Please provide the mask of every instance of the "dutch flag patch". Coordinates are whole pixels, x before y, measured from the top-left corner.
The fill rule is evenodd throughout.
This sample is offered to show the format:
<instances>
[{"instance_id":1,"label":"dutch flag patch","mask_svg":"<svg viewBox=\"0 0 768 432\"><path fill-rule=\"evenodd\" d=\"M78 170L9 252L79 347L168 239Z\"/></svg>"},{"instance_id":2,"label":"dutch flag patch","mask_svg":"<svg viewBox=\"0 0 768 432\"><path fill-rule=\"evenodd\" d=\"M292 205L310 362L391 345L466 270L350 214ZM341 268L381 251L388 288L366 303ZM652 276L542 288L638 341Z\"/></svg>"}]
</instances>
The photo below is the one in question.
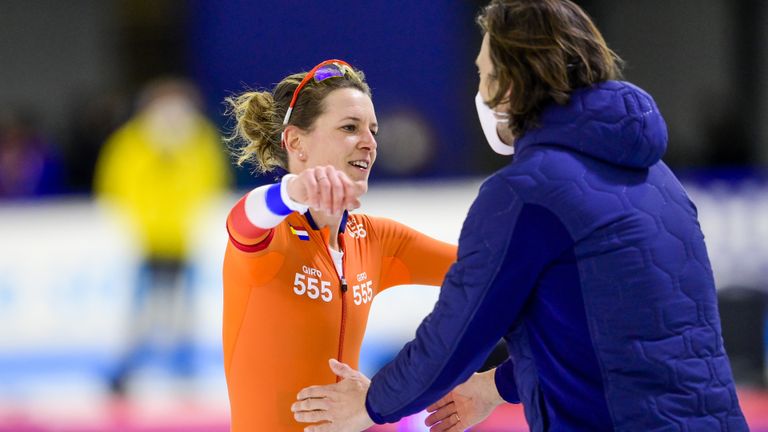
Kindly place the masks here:
<instances>
[{"instance_id":1,"label":"dutch flag patch","mask_svg":"<svg viewBox=\"0 0 768 432\"><path fill-rule=\"evenodd\" d=\"M310 239L307 231L303 229L299 229L289 225L292 234L298 236L300 240L307 241Z\"/></svg>"}]
</instances>

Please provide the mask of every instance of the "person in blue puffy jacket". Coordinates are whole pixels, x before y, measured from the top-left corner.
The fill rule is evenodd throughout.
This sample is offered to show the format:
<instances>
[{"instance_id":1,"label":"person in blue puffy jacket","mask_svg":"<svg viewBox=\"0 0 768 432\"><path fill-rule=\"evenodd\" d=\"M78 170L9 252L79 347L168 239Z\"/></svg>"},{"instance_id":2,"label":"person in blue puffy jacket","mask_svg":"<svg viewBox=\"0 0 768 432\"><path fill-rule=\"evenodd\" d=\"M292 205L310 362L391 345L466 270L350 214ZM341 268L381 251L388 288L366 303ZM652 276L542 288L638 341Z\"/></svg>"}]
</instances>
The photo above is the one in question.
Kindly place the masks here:
<instances>
[{"instance_id":1,"label":"person in blue puffy jacket","mask_svg":"<svg viewBox=\"0 0 768 432\"><path fill-rule=\"evenodd\" d=\"M318 423L304 429L309 432L358 431L376 423L392 422L428 407L432 413L426 422L435 432L464 430L482 420L502 402L522 403L531 431L747 431L722 339L713 277L695 207L674 174L661 160L667 145L667 127L651 95L631 83L619 81L621 60L610 50L588 16L569 0L492 0L477 19L485 34L477 61L480 78L477 108L489 145L500 154L515 154L510 164L486 179L464 222L459 242L458 259L448 272L433 311L424 319L411 342L371 379L331 359L331 367L342 379L339 383L302 389L292 409L297 422ZM489 372L475 374L500 337L507 341L509 360Z\"/></svg>"}]
</instances>

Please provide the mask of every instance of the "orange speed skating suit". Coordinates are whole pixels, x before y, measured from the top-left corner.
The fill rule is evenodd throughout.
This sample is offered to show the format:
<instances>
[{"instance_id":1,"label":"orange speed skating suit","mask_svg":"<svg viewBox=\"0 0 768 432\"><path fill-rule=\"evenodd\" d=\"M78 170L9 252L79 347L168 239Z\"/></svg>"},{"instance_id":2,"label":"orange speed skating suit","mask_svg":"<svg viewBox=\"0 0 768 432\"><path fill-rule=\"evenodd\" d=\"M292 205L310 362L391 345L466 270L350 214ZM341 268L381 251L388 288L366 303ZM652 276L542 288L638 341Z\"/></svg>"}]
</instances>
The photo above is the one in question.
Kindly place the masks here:
<instances>
[{"instance_id":1,"label":"orange speed skating suit","mask_svg":"<svg viewBox=\"0 0 768 432\"><path fill-rule=\"evenodd\" d=\"M327 359L336 358L356 369L372 299L379 293L392 286L407 284L440 285L449 267L456 260L456 246L433 239L392 220L360 214L345 214L338 236L343 253L343 278L339 277L328 248L329 228L317 229L309 213L293 212L272 229L265 230L256 238L245 232L243 219L236 205L226 222L230 236L223 265L224 291L223 339L225 370L231 408L232 432L274 431L302 431L305 426L295 422L290 408L299 390L310 385L335 382L336 378L329 368Z\"/></svg>"}]
</instances>

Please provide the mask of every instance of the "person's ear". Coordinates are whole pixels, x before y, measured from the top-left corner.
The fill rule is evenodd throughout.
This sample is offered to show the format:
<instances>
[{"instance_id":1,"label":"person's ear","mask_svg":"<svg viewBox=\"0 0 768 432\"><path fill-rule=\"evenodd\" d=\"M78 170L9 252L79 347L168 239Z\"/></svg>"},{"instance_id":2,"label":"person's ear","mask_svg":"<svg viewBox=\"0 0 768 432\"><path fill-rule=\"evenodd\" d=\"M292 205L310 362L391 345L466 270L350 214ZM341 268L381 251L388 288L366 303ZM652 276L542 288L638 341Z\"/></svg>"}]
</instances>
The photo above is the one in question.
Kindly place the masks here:
<instances>
[{"instance_id":1,"label":"person's ear","mask_svg":"<svg viewBox=\"0 0 768 432\"><path fill-rule=\"evenodd\" d=\"M306 161L307 157L305 146L303 142L300 129L293 125L287 125L283 133L283 143L289 155L293 154L302 162Z\"/></svg>"}]
</instances>

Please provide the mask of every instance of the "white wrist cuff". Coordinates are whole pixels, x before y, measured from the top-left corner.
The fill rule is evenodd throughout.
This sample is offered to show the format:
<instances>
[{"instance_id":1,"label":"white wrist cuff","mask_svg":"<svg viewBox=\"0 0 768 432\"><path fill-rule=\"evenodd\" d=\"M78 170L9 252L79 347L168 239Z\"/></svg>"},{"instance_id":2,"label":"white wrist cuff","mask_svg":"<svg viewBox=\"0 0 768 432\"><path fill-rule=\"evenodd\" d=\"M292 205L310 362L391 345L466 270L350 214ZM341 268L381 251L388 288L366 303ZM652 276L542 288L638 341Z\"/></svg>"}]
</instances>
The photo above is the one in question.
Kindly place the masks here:
<instances>
[{"instance_id":1,"label":"white wrist cuff","mask_svg":"<svg viewBox=\"0 0 768 432\"><path fill-rule=\"evenodd\" d=\"M283 202L288 208L301 214L306 213L309 207L306 205L297 202L290 198L288 194L287 187L288 182L293 178L298 176L294 174L286 174L282 179L281 183L280 192L281 198Z\"/></svg>"}]
</instances>

